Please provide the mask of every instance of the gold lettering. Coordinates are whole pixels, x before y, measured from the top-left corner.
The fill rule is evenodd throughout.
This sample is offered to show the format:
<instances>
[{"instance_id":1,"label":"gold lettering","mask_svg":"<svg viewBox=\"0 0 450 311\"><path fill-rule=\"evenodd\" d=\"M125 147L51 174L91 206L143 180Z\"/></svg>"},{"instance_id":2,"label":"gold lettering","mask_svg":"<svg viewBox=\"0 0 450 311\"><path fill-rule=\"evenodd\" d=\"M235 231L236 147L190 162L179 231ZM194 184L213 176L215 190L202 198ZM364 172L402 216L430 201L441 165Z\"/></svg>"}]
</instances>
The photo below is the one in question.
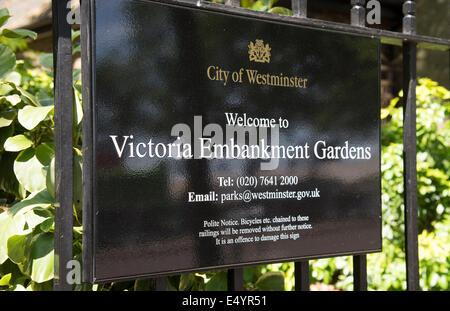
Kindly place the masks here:
<instances>
[{"instance_id":1,"label":"gold lettering","mask_svg":"<svg viewBox=\"0 0 450 311\"><path fill-rule=\"evenodd\" d=\"M210 80L214 81L215 79L215 78L210 76L210 71L211 69L215 69L215 66L209 66L207 70L207 75Z\"/></svg>"},{"instance_id":2,"label":"gold lettering","mask_svg":"<svg viewBox=\"0 0 450 311\"><path fill-rule=\"evenodd\" d=\"M232 77L232 82L237 83L242 83L242 75L245 70L248 79L248 83L252 84L272 86L286 87L293 88L307 88L307 83L308 79L295 76L286 76L282 73L273 74L269 73L259 73L259 71L254 69L248 69L242 68L231 75L231 71L224 70L218 66L211 65L207 69L206 73L209 80L214 81L221 81L225 87L228 83L230 78Z\"/></svg>"},{"instance_id":3,"label":"gold lettering","mask_svg":"<svg viewBox=\"0 0 450 311\"><path fill-rule=\"evenodd\" d=\"M255 82L255 75L257 74L257 70L251 70L247 69L246 71L247 73L248 79L251 84L254 84Z\"/></svg>"}]
</instances>

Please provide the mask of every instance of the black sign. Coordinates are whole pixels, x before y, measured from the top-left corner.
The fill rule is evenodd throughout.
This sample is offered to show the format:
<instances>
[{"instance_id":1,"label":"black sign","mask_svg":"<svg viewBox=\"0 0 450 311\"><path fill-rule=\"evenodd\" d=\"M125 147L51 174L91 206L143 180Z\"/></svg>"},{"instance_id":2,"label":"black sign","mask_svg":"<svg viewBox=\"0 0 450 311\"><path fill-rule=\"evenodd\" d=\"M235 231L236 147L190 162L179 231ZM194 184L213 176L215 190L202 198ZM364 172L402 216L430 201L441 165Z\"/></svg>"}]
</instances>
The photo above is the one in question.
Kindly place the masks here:
<instances>
[{"instance_id":1,"label":"black sign","mask_svg":"<svg viewBox=\"0 0 450 311\"><path fill-rule=\"evenodd\" d=\"M111 0L92 0L83 12L86 27L83 31L85 96L84 161L84 270L86 280L97 282L301 259L381 251L380 164L380 130L379 39L311 29L289 24L218 13L197 8L149 1Z\"/></svg>"}]
</instances>

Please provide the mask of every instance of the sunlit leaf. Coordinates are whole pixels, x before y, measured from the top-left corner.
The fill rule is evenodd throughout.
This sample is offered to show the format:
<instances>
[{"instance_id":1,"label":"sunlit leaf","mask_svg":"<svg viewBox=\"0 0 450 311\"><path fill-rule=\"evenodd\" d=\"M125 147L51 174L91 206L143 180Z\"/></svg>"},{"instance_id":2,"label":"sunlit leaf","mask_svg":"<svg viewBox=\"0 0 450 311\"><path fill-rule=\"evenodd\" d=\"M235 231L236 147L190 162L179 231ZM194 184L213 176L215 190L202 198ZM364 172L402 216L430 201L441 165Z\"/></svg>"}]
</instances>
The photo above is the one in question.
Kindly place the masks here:
<instances>
[{"instance_id":1,"label":"sunlit leaf","mask_svg":"<svg viewBox=\"0 0 450 311\"><path fill-rule=\"evenodd\" d=\"M44 233L36 237L32 243L31 256L32 263L31 278L34 281L38 283L42 283L52 279L54 275L54 239L52 233Z\"/></svg>"},{"instance_id":2,"label":"sunlit leaf","mask_svg":"<svg viewBox=\"0 0 450 311\"><path fill-rule=\"evenodd\" d=\"M11 279L12 274L10 273L8 274L7 274L0 278L0 286L7 286L11 285L9 283Z\"/></svg>"},{"instance_id":3,"label":"sunlit leaf","mask_svg":"<svg viewBox=\"0 0 450 311\"><path fill-rule=\"evenodd\" d=\"M282 7L274 7L268 11L270 13L282 15L285 15L292 16L292 11L286 8Z\"/></svg>"},{"instance_id":4,"label":"sunlit leaf","mask_svg":"<svg viewBox=\"0 0 450 311\"><path fill-rule=\"evenodd\" d=\"M0 128L9 126L13 121L15 117L16 113L12 110L7 110L9 111L0 111Z\"/></svg>"},{"instance_id":5,"label":"sunlit leaf","mask_svg":"<svg viewBox=\"0 0 450 311\"><path fill-rule=\"evenodd\" d=\"M53 111L54 107L52 106L35 107L31 106L25 106L24 108L20 109L18 115L18 119L21 125L26 129L31 130L35 128L39 123L47 118Z\"/></svg>"},{"instance_id":6,"label":"sunlit leaf","mask_svg":"<svg viewBox=\"0 0 450 311\"><path fill-rule=\"evenodd\" d=\"M16 176L18 180L24 187L28 191L32 193L45 189L46 183L46 174L44 170L44 166L36 157L34 149L28 149L21 152L14 163L14 171Z\"/></svg>"},{"instance_id":7,"label":"sunlit leaf","mask_svg":"<svg viewBox=\"0 0 450 311\"><path fill-rule=\"evenodd\" d=\"M25 136L21 134L9 138L5 141L4 146L5 150L11 152L16 152L24 150L32 146L32 141Z\"/></svg>"},{"instance_id":8,"label":"sunlit leaf","mask_svg":"<svg viewBox=\"0 0 450 311\"><path fill-rule=\"evenodd\" d=\"M25 223L25 219L23 216L13 217L6 213L1 213L0 216L0 263L1 264L8 258L7 249L7 242L10 237L14 235L21 235L25 233L24 228Z\"/></svg>"},{"instance_id":9,"label":"sunlit leaf","mask_svg":"<svg viewBox=\"0 0 450 311\"><path fill-rule=\"evenodd\" d=\"M45 189L38 192L30 194L26 199L19 202L13 205L8 211L9 214L13 216L22 215L28 212L33 209L39 208L40 209L47 209L50 205L54 204L54 199L50 195L46 189ZM50 217L48 214L46 218Z\"/></svg>"}]
</instances>

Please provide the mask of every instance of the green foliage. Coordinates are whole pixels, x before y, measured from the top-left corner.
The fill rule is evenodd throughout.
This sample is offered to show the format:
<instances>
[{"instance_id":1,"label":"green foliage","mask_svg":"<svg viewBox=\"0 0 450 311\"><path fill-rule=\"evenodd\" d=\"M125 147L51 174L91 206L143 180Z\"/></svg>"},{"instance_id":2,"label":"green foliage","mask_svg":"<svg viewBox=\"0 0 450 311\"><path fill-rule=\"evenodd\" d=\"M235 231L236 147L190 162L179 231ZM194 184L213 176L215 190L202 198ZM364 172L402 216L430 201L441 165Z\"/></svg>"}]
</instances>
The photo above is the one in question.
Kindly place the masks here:
<instances>
[{"instance_id":1,"label":"green foliage","mask_svg":"<svg viewBox=\"0 0 450 311\"><path fill-rule=\"evenodd\" d=\"M292 15L292 11L289 9L282 7L273 6L279 1L277 0L242 0L241 2L241 6L245 8L251 9L259 11L266 11L270 13L276 14L287 15Z\"/></svg>"},{"instance_id":2,"label":"green foliage","mask_svg":"<svg viewBox=\"0 0 450 311\"><path fill-rule=\"evenodd\" d=\"M292 16L292 11L289 9L284 7L276 6L274 5L279 1L277 0L241 0L241 7L258 11L267 12L275 14L286 15ZM214 3L220 3L222 4L226 2L223 0L207 0Z\"/></svg>"},{"instance_id":3,"label":"green foliage","mask_svg":"<svg viewBox=\"0 0 450 311\"><path fill-rule=\"evenodd\" d=\"M0 217L0 287L9 290L43 290L52 289L52 282L54 275L54 212L55 208L54 189L54 159L53 80L51 71L44 71L43 67L49 67L49 55L45 54L41 56L42 66L37 67L31 64L37 59L16 60L14 51L17 46L27 46L27 38L36 39L36 33L22 29L16 30L2 29L0 35L0 169L2 168L0 178L0 197L7 207ZM81 183L81 157L80 146L74 145L76 171ZM10 14L3 8L0 12L0 25L6 24ZM75 122L74 134L79 137L81 132L80 119ZM78 77L74 78L74 89L79 84ZM74 244L81 243L81 237L78 233L77 238ZM74 90L75 96L79 97L79 92ZM76 217L78 209L73 209ZM76 226L82 226L79 222L75 222ZM80 99L74 103L80 105ZM81 106L74 110L81 111ZM80 200L78 191L76 197Z\"/></svg>"}]
</instances>

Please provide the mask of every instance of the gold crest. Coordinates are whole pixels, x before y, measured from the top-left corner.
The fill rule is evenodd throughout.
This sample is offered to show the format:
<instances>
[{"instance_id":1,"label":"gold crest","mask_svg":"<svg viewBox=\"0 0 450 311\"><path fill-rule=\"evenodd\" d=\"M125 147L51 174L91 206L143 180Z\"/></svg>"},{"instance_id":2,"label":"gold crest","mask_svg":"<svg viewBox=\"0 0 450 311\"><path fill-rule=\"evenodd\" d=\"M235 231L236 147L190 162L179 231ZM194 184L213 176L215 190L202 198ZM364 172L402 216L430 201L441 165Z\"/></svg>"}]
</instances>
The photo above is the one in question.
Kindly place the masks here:
<instances>
[{"instance_id":1,"label":"gold crest","mask_svg":"<svg viewBox=\"0 0 450 311\"><path fill-rule=\"evenodd\" d=\"M258 62L263 63L270 63L271 51L269 44L264 45L264 44L263 40L256 39L255 44L252 42L248 45L249 49L249 57L250 61Z\"/></svg>"}]
</instances>

